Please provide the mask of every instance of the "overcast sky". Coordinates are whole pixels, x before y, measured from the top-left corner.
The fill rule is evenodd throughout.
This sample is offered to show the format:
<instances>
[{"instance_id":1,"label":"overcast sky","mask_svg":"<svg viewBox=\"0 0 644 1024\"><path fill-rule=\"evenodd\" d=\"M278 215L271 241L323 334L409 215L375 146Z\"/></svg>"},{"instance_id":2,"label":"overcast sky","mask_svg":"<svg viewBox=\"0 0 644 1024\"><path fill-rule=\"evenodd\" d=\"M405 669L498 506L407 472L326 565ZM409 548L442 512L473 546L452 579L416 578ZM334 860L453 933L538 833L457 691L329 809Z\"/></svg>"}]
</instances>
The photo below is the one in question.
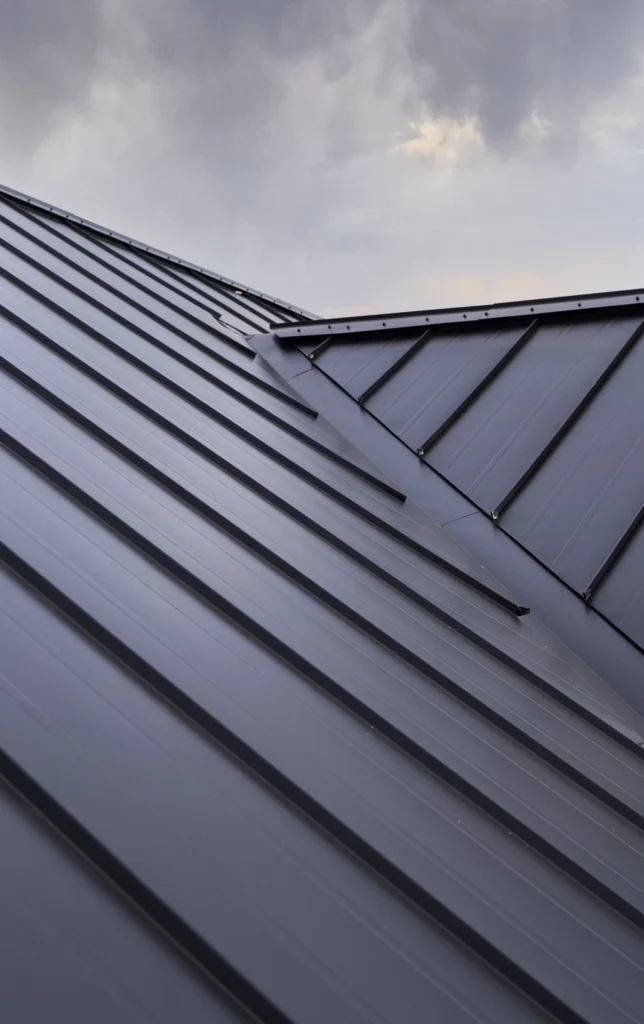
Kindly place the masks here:
<instances>
[{"instance_id":1,"label":"overcast sky","mask_svg":"<svg viewBox=\"0 0 644 1024\"><path fill-rule=\"evenodd\" d=\"M415 308L615 288L644 287L644 3L640 0L303 0L0 0L0 181L322 314Z\"/></svg>"}]
</instances>

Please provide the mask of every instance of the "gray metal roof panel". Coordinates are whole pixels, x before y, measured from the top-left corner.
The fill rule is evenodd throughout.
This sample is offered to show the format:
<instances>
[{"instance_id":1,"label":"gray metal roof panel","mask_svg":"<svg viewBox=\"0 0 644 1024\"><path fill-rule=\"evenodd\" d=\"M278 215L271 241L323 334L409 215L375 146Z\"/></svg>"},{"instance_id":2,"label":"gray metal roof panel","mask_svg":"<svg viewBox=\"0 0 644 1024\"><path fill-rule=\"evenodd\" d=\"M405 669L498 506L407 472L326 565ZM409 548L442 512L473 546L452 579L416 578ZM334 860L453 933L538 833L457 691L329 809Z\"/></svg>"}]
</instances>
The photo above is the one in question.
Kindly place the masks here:
<instances>
[{"instance_id":1,"label":"gray metal roof panel","mask_svg":"<svg viewBox=\"0 0 644 1024\"><path fill-rule=\"evenodd\" d=\"M274 336L280 344L297 344L304 355L480 509L634 642L642 647L638 547L636 543L644 518L644 481L640 449L644 435L644 415L640 392L644 369L644 326L637 293L608 296L588 296L578 302L561 300L465 313L451 311L415 317L400 317L328 323L306 328L304 342L292 327L277 328ZM605 599L602 595L612 575L615 581ZM316 339L324 339L324 348L315 353ZM620 600L620 580L626 590Z\"/></svg>"},{"instance_id":2,"label":"gray metal roof panel","mask_svg":"<svg viewBox=\"0 0 644 1024\"><path fill-rule=\"evenodd\" d=\"M138 312L193 342L200 341L208 347L213 344L213 338L223 337L244 355L252 357L252 353L244 339L226 329L221 317L223 310L217 310L213 307L208 311L185 299L179 294L161 286L153 288L137 270L132 260L125 261L117 251L113 252L106 246L69 228L66 224L55 225L45 218L30 217L26 222L24 211L4 207L2 222L9 230L3 234L10 241L12 229L22 235L18 247L22 254L31 251L44 266L48 254L54 258L48 263L54 268L59 268L62 261L69 269L69 274L81 281L81 287L87 295L93 284L99 284L98 295L108 291L121 303Z\"/></svg>"},{"instance_id":3,"label":"gray metal roof panel","mask_svg":"<svg viewBox=\"0 0 644 1024\"><path fill-rule=\"evenodd\" d=\"M287 321L292 318L303 321L313 319L313 315L291 304L282 301L227 277L216 274L212 271L153 247L76 215L56 206L49 204L4 185L0 185L0 194L4 200L16 202L30 210L45 214L61 222L66 222L101 239L108 239L112 242L120 244L134 251L146 254L162 265L168 264L184 272L224 288L234 294L247 295L262 307L273 312L274 316L282 314L282 319Z\"/></svg>"},{"instance_id":4,"label":"gray metal roof panel","mask_svg":"<svg viewBox=\"0 0 644 1024\"><path fill-rule=\"evenodd\" d=\"M78 252L88 256L90 269L106 268L125 281L136 282L139 300L144 296L147 304L150 297L157 303L162 303L171 308L177 308L189 319L212 326L214 317L218 319L225 318L229 324L233 320L241 331L265 326L275 315L274 308L264 308L259 302L253 303L237 289L233 291L205 280L199 281L188 271L183 271L162 261L156 261L141 251L129 249L87 231L81 231L67 222L19 208L22 219L27 217L42 230L67 243Z\"/></svg>"},{"instance_id":5,"label":"gray metal roof panel","mask_svg":"<svg viewBox=\"0 0 644 1024\"><path fill-rule=\"evenodd\" d=\"M306 356L297 349L275 339L272 334L252 338L253 344L298 394L314 408L322 408L344 436L353 440L373 463L413 499L415 503L441 525L442 533L453 537L474 555L477 562L493 569L496 578L535 609L554 634L564 640L634 708L644 714L644 689L641 685L643 666L641 651L552 572L485 514L477 511L470 501L393 433L328 377L312 367Z\"/></svg>"},{"instance_id":6,"label":"gray metal roof panel","mask_svg":"<svg viewBox=\"0 0 644 1024\"><path fill-rule=\"evenodd\" d=\"M644 760L639 722L599 678L345 440L259 358L239 363L189 356L179 333L148 324L146 304L158 286L157 312L175 294L183 332L201 329L162 273L140 274L85 238L72 246L66 232L40 229L29 216L0 252L0 479L0 640L5 656L0 676L0 740L4 779L40 817L30 822L47 928L64 893L81 904L52 955L61 966L42 989L66 1018L95 1012L97 985L110 989L96 1020L121 1020L138 999L144 1013L168 1020L181 999L183 1020L252 1018L298 1023L427 1020L428 1005L442 1022L641 1021L644 903L642 853ZM28 1020L34 1004L20 988L35 946L47 956L48 942L24 932L13 948L12 1021ZM107 943L120 935L126 950L89 984L61 959L86 929L87 957L103 965ZM27 871L11 863L16 887L28 885ZM165 971L160 991L147 989L154 970ZM125 985L127 1011L114 1008Z\"/></svg>"},{"instance_id":7,"label":"gray metal roof panel","mask_svg":"<svg viewBox=\"0 0 644 1024\"><path fill-rule=\"evenodd\" d=\"M191 964L104 879L3 782L0 792L0 823L3 865L1 946L2 952L2 1008L7 1021L86 1020L104 1024L117 1020L126 1024L171 1024L180 1018L207 1024L237 1024L252 1019ZM49 651L40 659L38 645L31 641L26 645L23 669L51 674L54 662ZM18 610L42 627L42 605L19 588L11 590ZM25 626L12 616L11 630L20 632ZM57 673L56 682L62 685L63 673Z\"/></svg>"}]
</instances>

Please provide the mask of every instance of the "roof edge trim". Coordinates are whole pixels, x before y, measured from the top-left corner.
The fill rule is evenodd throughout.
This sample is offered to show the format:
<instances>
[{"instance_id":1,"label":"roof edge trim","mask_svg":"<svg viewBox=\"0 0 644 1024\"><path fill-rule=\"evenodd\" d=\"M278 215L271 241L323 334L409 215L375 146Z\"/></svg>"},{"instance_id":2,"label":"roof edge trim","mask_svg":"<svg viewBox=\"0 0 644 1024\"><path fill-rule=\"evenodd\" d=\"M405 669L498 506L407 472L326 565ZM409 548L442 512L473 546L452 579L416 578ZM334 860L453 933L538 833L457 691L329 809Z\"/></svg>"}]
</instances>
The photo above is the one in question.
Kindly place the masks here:
<instances>
[{"instance_id":1,"label":"roof edge trim","mask_svg":"<svg viewBox=\"0 0 644 1024\"><path fill-rule=\"evenodd\" d=\"M454 307L404 312L372 314L353 317L318 319L310 324L295 325L285 322L271 324L271 330L277 339L284 341L294 341L331 332L331 340L347 333L374 332L411 328L426 328L436 325L462 324L464 320L470 323L478 323L501 319L522 319L550 314L577 313L580 317L616 310L625 312L632 308L644 309L644 288L606 293L601 293L492 304L484 306Z\"/></svg>"},{"instance_id":2,"label":"roof edge trim","mask_svg":"<svg viewBox=\"0 0 644 1024\"><path fill-rule=\"evenodd\" d=\"M109 229L97 223L13 189L0 183L0 195L25 204L64 221L70 222L115 241L196 274L235 289L240 289L243 293L266 301L290 311L309 320L316 320L315 315L295 305L282 300L201 266L175 256L165 251L141 242L126 235Z\"/></svg>"}]
</instances>

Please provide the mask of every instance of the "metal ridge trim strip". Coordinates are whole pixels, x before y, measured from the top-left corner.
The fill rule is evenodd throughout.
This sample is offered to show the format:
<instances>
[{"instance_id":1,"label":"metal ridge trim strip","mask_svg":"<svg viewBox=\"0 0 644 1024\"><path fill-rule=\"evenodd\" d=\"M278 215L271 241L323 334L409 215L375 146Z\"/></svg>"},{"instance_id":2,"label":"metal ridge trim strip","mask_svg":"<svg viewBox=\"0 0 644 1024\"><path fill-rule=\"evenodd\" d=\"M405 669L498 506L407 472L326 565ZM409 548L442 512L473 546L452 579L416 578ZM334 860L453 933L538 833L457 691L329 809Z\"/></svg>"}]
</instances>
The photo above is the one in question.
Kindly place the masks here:
<instances>
[{"instance_id":1,"label":"metal ridge trim strip","mask_svg":"<svg viewBox=\"0 0 644 1024\"><path fill-rule=\"evenodd\" d=\"M512 304L455 309L420 311L373 315L340 319L319 319L313 323L296 325L288 323L273 323L270 330L279 341L296 342L331 333L334 337L366 334L387 334L393 331L411 328L483 324L491 320L495 321L502 320L518 324L534 317L547 317L573 313L582 319L604 315L626 314L639 311L644 303L644 288L636 291L584 296L579 299L544 299Z\"/></svg>"},{"instance_id":2,"label":"metal ridge trim strip","mask_svg":"<svg viewBox=\"0 0 644 1024\"><path fill-rule=\"evenodd\" d=\"M295 305L285 302L266 293L240 283L230 278L225 277L198 265L171 255L163 250L147 245L121 233L108 229L103 226L6 186L0 184L0 194L34 207L60 219L80 225L96 233L152 255L160 259L180 266L198 275L232 287L267 301L276 306L292 311L308 320L314 320L316 316Z\"/></svg>"}]
</instances>

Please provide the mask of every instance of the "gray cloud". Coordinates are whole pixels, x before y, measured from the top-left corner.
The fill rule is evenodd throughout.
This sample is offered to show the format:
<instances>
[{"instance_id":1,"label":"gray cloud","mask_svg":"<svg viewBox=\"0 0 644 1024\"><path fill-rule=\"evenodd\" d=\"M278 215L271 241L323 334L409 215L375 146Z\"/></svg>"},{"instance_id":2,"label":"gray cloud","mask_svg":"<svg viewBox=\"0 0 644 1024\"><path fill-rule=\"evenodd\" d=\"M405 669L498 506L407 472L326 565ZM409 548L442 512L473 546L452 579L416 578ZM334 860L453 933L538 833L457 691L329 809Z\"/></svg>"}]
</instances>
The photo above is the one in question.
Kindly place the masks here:
<instances>
[{"instance_id":1,"label":"gray cloud","mask_svg":"<svg viewBox=\"0 0 644 1024\"><path fill-rule=\"evenodd\" d=\"M271 105L279 95L279 84L307 58L322 56L330 82L345 78L361 36L385 8L392 9L392 39L378 39L381 81L395 83L396 76L408 75L418 104L424 102L435 115L463 116L479 114L488 144L505 146L514 139L522 119L537 107L553 121L556 131L573 143L581 114L590 102L613 92L635 72L644 35L644 6L640 0L616 0L614 7L601 0L431 0L327 0L324 4L286 0L226 0L213 4L198 0L133 0L128 6L131 19L144 29L159 75L174 74L190 105L182 110L182 126L203 125L206 116L216 128L226 131L231 142L244 134L247 151L260 144L271 128ZM359 133L351 130L352 98L346 95L343 117L329 130L330 157L360 144ZM401 69L399 45L405 47L406 65Z\"/></svg>"},{"instance_id":2,"label":"gray cloud","mask_svg":"<svg viewBox=\"0 0 644 1024\"><path fill-rule=\"evenodd\" d=\"M430 4L414 0L410 43L424 93L437 110L454 115L479 113L488 139L501 145L514 136L522 119L536 106L552 117L561 131L574 133L578 117L588 103L611 92L636 71L644 34L644 5L638 0L617 0L613 6L601 0L434 0Z\"/></svg>"},{"instance_id":3,"label":"gray cloud","mask_svg":"<svg viewBox=\"0 0 644 1024\"><path fill-rule=\"evenodd\" d=\"M66 0L45 5L38 0L2 0L0 61L3 96L19 98L2 104L0 131L15 147L35 144L54 116L81 96L106 48L126 56L134 39L146 46L146 74L170 91L165 115L181 143L198 148L208 131L219 136L234 161L244 153L271 160L270 143L275 141L275 110L286 75L296 75L307 58L323 57L328 81L346 79L356 42L385 7L393 8L392 24L399 48L380 38L380 73L383 85L401 75L400 46L405 47L405 71L418 108L424 103L436 116L480 116L488 143L501 146L516 138L518 124L536 107L542 109L561 132L574 137L578 118L589 102L618 88L635 70L644 34L644 6L640 0L617 0L613 8L602 0L409 0L271 0L129 0ZM343 108L326 128L329 160L349 154L364 142L351 95L346 95ZM109 33L110 9L121 7L120 32Z\"/></svg>"},{"instance_id":4,"label":"gray cloud","mask_svg":"<svg viewBox=\"0 0 644 1024\"><path fill-rule=\"evenodd\" d=\"M0 0L0 95L0 140L3 147L20 153L34 146L46 131L52 119L67 105L74 102L86 86L92 74L100 33L99 0L66 0L62 2L43 3L39 0Z\"/></svg>"},{"instance_id":5,"label":"gray cloud","mask_svg":"<svg viewBox=\"0 0 644 1024\"><path fill-rule=\"evenodd\" d=\"M37 0L1 0L3 33L0 39L0 85L7 98L0 114L0 174L8 183L312 308L442 303L442 291L466 300L455 277L477 278L470 288L520 288L526 274L536 275L547 290L567 290L566 277L606 288L597 268L582 270L587 247L611 247L611 266L641 267L632 253L639 239L637 222L614 212L638 195L641 161L635 143L621 166L576 147L587 106L623 90L635 71L644 39L644 6L637 0L618 0L612 12L601 0L283 0L69 0L44 6ZM478 115L488 149L472 166L442 170L429 159L413 159L395 149L410 133L409 122ZM549 145L530 148L517 132L524 117L536 109L554 123ZM614 255L620 240L630 247L630 263ZM560 260L552 288L548 274L556 253ZM595 209L590 223L580 198Z\"/></svg>"}]
</instances>

